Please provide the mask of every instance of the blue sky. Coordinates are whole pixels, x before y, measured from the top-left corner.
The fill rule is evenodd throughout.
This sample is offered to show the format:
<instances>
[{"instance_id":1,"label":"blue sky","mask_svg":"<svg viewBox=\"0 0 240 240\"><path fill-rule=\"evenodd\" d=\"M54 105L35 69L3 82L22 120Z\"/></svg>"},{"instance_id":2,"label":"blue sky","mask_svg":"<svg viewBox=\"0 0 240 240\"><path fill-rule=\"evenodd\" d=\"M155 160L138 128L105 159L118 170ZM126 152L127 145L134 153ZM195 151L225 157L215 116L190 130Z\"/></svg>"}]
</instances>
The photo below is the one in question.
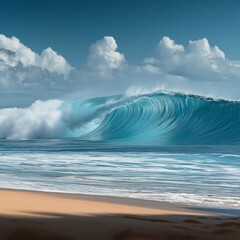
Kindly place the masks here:
<instances>
[{"instance_id":1,"label":"blue sky","mask_svg":"<svg viewBox=\"0 0 240 240\"><path fill-rule=\"evenodd\" d=\"M35 100L84 98L120 94L135 94L158 91L174 91L195 94L217 98L224 98L232 100L240 100L240 50L239 46L240 38L239 26L240 20L240 0L210 0L206 1L180 0L91 0L84 1L70 0L40 0L0 0L0 108L30 106Z\"/></svg>"},{"instance_id":2,"label":"blue sky","mask_svg":"<svg viewBox=\"0 0 240 240\"><path fill-rule=\"evenodd\" d=\"M240 53L240 49L238 45L240 41L240 33L237 26L240 24L240 1L236 0L209 0L205 1L187 0L104 0L56 0L0 0L0 32L8 37L15 36L19 38L23 43L38 53L50 46L56 51L62 54L73 66L78 67L85 63L88 53L89 46L98 40L107 35L113 36L117 41L120 51L124 53L129 62L134 63L139 63L146 57L152 55L154 48L161 38L166 35L175 40L176 43L187 44L189 40L197 40L206 37L209 41L211 45L218 45L225 53L228 58L235 59L239 59Z\"/></svg>"}]
</instances>

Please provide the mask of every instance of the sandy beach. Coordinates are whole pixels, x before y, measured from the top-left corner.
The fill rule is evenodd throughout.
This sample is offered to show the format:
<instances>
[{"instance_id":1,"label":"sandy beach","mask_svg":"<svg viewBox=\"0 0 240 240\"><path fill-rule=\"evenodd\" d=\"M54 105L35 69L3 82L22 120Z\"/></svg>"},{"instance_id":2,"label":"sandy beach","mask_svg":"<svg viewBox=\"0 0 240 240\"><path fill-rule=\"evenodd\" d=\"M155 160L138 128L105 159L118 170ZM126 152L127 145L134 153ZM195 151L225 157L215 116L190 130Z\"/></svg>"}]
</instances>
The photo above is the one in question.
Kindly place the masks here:
<instances>
[{"instance_id":1,"label":"sandy beach","mask_svg":"<svg viewBox=\"0 0 240 240\"><path fill-rule=\"evenodd\" d=\"M224 211L204 208L195 209L188 206L152 201L141 200L122 198L72 194L51 193L2 189L0 192L0 239L3 240L43 240L47 239L51 240L92 239L100 240L147 239L229 239L239 239L240 233L240 219L239 212Z\"/></svg>"}]
</instances>

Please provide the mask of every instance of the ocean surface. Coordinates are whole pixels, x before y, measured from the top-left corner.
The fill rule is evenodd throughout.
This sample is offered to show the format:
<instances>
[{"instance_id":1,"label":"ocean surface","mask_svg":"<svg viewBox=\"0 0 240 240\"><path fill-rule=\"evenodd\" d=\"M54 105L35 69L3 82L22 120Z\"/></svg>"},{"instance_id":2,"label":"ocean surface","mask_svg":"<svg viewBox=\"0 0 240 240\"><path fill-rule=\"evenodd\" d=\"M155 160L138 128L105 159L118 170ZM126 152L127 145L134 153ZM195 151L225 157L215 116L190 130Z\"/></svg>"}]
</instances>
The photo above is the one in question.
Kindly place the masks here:
<instances>
[{"instance_id":1,"label":"ocean surface","mask_svg":"<svg viewBox=\"0 0 240 240\"><path fill-rule=\"evenodd\" d=\"M197 206L205 206L229 208L240 208L240 102L217 100L192 95L160 93L137 96L116 96L64 102L60 101L35 102L28 108L0 109L0 188L22 189L47 191L118 196L191 204Z\"/></svg>"},{"instance_id":2,"label":"ocean surface","mask_svg":"<svg viewBox=\"0 0 240 240\"><path fill-rule=\"evenodd\" d=\"M59 192L91 194L129 197L192 204L198 206L211 206L233 208L240 208L240 147L228 146L166 146L162 147L126 146L114 145L109 143L75 140L29 140L27 141L0 141L0 187L4 188L38 190Z\"/></svg>"}]
</instances>

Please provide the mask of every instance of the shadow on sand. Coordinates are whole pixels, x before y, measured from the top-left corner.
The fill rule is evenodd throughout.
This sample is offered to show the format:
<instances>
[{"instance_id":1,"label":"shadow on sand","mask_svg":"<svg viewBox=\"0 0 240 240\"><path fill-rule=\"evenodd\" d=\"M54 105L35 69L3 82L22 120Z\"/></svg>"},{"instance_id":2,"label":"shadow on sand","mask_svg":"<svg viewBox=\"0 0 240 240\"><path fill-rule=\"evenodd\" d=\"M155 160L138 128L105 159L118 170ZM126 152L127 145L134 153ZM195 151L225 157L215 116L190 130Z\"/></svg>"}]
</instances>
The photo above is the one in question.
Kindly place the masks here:
<instances>
[{"instance_id":1,"label":"shadow on sand","mask_svg":"<svg viewBox=\"0 0 240 240\"><path fill-rule=\"evenodd\" d=\"M224 239L235 240L239 239L240 233L240 216L226 217L219 216L219 217L175 215L154 215L150 216L130 215L102 215L90 216L68 215L55 214L39 212L34 213L30 212L31 216L0 216L0 239L3 240L87 240L123 240L127 239L132 240L152 240L174 240L215 239Z\"/></svg>"}]
</instances>

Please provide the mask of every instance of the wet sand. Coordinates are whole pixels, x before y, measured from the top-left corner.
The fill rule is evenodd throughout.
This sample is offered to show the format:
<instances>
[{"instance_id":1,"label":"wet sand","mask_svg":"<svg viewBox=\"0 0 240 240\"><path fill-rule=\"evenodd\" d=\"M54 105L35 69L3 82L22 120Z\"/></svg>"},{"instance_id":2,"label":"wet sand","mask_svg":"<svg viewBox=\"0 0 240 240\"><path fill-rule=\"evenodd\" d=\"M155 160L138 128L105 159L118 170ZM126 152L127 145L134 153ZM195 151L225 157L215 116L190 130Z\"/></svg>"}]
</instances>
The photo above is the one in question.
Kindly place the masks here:
<instances>
[{"instance_id":1,"label":"wet sand","mask_svg":"<svg viewBox=\"0 0 240 240\"><path fill-rule=\"evenodd\" d=\"M0 192L0 240L6 240L80 240L118 240L129 239L133 240L150 239L172 240L183 239L229 239L234 240L240 238L240 211L224 211L220 209L195 208L188 206L169 203L134 199L73 194L50 193L29 191L10 190L1 189Z\"/></svg>"}]
</instances>

